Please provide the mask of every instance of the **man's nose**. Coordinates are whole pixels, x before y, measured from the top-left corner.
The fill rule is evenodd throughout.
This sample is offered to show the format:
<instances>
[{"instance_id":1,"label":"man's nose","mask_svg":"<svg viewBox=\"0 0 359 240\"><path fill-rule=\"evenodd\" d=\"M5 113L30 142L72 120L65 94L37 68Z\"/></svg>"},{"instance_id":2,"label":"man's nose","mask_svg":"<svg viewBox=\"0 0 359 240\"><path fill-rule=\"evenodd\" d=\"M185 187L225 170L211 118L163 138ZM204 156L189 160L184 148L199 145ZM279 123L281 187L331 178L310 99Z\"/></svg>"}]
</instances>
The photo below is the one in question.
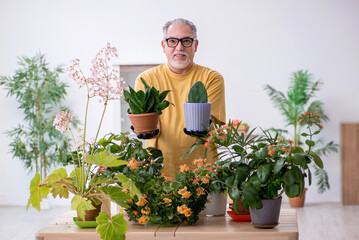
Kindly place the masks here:
<instances>
[{"instance_id":1,"label":"man's nose","mask_svg":"<svg viewBox=\"0 0 359 240\"><path fill-rule=\"evenodd\" d=\"M176 47L177 52L178 51L182 51L184 48L181 41L179 41Z\"/></svg>"}]
</instances>

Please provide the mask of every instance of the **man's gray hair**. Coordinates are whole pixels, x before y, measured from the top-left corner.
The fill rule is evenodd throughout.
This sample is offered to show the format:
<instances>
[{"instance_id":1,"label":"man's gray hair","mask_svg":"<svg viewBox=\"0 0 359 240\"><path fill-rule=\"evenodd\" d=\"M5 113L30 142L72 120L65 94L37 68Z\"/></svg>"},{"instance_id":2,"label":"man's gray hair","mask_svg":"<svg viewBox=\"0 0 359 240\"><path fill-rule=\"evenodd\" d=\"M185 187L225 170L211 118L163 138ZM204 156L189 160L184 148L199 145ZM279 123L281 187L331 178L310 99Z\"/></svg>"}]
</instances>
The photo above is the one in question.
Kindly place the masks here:
<instances>
[{"instance_id":1,"label":"man's gray hair","mask_svg":"<svg viewBox=\"0 0 359 240\"><path fill-rule=\"evenodd\" d=\"M163 27L163 31L164 37L165 37L169 27L174 24L184 24L190 27L192 31L194 38L197 38L197 31L196 27L191 21L181 18L176 18L178 19L171 20L167 22L166 23Z\"/></svg>"}]
</instances>

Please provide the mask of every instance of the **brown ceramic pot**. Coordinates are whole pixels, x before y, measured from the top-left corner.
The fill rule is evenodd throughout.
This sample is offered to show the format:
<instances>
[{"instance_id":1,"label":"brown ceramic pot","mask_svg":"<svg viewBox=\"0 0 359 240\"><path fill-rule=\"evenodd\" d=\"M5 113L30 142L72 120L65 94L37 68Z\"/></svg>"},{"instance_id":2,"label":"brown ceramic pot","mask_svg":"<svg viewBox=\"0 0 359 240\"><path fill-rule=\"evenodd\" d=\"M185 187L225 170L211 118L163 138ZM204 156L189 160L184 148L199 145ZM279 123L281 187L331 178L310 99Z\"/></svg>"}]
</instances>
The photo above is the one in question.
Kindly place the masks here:
<instances>
[{"instance_id":1,"label":"brown ceramic pot","mask_svg":"<svg viewBox=\"0 0 359 240\"><path fill-rule=\"evenodd\" d=\"M289 199L290 206L294 208L303 207L304 205L305 199L305 195L307 188L304 188L302 196L298 197L290 198Z\"/></svg>"},{"instance_id":2,"label":"brown ceramic pot","mask_svg":"<svg viewBox=\"0 0 359 240\"><path fill-rule=\"evenodd\" d=\"M92 205L96 208L92 210L86 210L85 213L85 220L82 220L79 215L77 212L78 221L96 221L96 218L99 214L101 210L101 204L97 205L93 202L92 201Z\"/></svg>"},{"instance_id":3,"label":"brown ceramic pot","mask_svg":"<svg viewBox=\"0 0 359 240\"><path fill-rule=\"evenodd\" d=\"M249 209L245 209L242 204L240 199L239 198L237 202L238 208L238 210L239 214L237 215L248 215L250 214ZM232 204L229 204L229 208L233 211L234 211L234 200Z\"/></svg>"},{"instance_id":4,"label":"brown ceramic pot","mask_svg":"<svg viewBox=\"0 0 359 240\"><path fill-rule=\"evenodd\" d=\"M131 122L133 127L136 134L141 134L150 133L156 130L158 125L159 115L155 112L151 113L141 114L127 114Z\"/></svg>"}]
</instances>

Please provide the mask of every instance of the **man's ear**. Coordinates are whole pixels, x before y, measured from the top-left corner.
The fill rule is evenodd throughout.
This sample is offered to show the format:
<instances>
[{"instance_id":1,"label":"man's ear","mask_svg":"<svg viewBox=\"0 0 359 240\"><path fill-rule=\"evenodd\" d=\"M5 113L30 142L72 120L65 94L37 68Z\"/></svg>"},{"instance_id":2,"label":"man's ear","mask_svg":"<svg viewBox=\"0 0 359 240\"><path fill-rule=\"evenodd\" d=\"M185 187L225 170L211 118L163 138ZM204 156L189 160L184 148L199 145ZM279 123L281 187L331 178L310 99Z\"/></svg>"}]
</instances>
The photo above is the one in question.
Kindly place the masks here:
<instances>
[{"instance_id":1,"label":"man's ear","mask_svg":"<svg viewBox=\"0 0 359 240\"><path fill-rule=\"evenodd\" d=\"M198 42L199 44L198 40L195 40L195 52L197 52Z\"/></svg>"},{"instance_id":2,"label":"man's ear","mask_svg":"<svg viewBox=\"0 0 359 240\"><path fill-rule=\"evenodd\" d=\"M162 49L163 47L163 51L165 54L165 44L163 40L161 42Z\"/></svg>"}]
</instances>

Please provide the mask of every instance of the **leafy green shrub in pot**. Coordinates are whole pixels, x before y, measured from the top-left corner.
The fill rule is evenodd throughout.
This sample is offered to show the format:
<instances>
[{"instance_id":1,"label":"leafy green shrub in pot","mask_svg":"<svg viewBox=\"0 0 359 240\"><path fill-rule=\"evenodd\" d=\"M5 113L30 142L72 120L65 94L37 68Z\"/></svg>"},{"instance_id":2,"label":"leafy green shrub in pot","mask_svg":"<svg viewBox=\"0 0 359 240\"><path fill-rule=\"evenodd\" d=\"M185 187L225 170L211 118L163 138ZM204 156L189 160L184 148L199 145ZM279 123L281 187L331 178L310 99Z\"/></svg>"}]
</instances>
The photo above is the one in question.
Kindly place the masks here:
<instances>
[{"instance_id":1,"label":"leafy green shrub in pot","mask_svg":"<svg viewBox=\"0 0 359 240\"><path fill-rule=\"evenodd\" d=\"M307 71L300 70L293 73L290 80L290 84L286 93L279 91L268 85L265 86L265 90L270 97L275 106L280 110L280 112L284 117L288 126L289 126L293 129L291 133L284 129L277 129L273 128L269 129L278 133L282 139L289 134L290 138L293 138L295 146L305 148L305 145L301 138L302 129L306 126L303 122L297 122L297 116L302 112L307 112L321 115L321 119L326 122L330 119L325 115L323 105L324 107L324 102L315 99L315 95L323 84L320 80L317 81L313 81L313 76ZM318 139L316 146L311 150L321 156L327 156L331 153L338 152L339 145L332 141L325 143L324 139ZM318 192L322 193L329 188L328 175L326 171L322 168L317 167L314 163L309 166L314 170L314 174L317 179Z\"/></svg>"}]
</instances>

